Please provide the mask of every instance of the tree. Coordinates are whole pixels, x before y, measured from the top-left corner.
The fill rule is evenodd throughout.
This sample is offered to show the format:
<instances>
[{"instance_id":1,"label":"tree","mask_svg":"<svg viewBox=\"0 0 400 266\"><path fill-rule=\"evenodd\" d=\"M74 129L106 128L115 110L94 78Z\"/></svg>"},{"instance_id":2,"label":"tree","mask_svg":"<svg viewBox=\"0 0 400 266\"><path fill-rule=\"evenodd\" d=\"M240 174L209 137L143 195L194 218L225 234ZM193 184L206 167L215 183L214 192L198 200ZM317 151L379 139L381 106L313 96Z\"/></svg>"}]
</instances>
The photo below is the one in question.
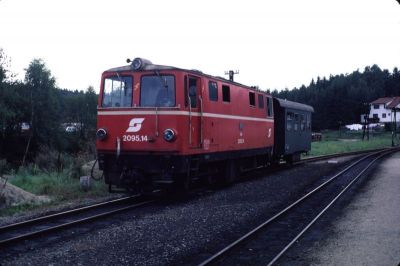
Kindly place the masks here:
<instances>
[{"instance_id":1,"label":"tree","mask_svg":"<svg viewBox=\"0 0 400 266\"><path fill-rule=\"evenodd\" d=\"M56 141L58 140L59 128L58 106L56 92L55 80L52 76L50 70L48 70L44 62L40 59L34 59L26 70L25 81L27 87L29 91L29 95L27 95L30 100L29 108L30 110L30 123L31 131L24 156L23 163L25 162L31 144L37 148L41 145L50 146L48 147L56 146Z\"/></svg>"},{"instance_id":2,"label":"tree","mask_svg":"<svg viewBox=\"0 0 400 266\"><path fill-rule=\"evenodd\" d=\"M313 130L328 129L336 129L338 125L338 120L344 124L359 123L361 114L365 113L365 103L368 103L380 97L385 97L400 96L400 73L396 67L391 74L388 70L382 70L376 65L365 67L362 73L357 70L350 74L331 75L328 79L318 77L315 83L314 78L307 87L303 85L299 89L295 88L291 90L273 91L273 95L277 97L300 102L313 106L315 111L313 115Z\"/></svg>"}]
</instances>

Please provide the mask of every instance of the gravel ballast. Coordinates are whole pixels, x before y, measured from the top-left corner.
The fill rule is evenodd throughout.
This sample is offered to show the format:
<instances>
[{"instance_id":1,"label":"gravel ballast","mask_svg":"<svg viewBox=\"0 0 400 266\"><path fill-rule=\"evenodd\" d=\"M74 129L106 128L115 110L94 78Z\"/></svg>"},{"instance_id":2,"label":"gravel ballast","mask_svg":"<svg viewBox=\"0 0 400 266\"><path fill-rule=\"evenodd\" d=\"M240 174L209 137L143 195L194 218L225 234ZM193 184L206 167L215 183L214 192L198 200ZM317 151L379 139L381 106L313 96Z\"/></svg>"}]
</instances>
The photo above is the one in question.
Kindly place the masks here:
<instances>
[{"instance_id":1,"label":"gravel ballast","mask_svg":"<svg viewBox=\"0 0 400 266\"><path fill-rule=\"evenodd\" d=\"M106 265L114 264L123 265L135 265L196 264L220 249L263 221L300 196L310 190L329 176L334 169L343 168L345 163L354 157L348 157L329 162L328 161L311 163L271 174L267 170L262 173L252 173L253 178L247 178L243 181L226 188L214 191L204 191L196 193L182 200L165 200L157 205L127 212L127 213L84 226L86 229L73 233L69 230L63 233L64 237L53 240L44 240L32 250L25 250L21 253L5 256L0 255L0 262L5 265L19 265L68 264L85 265L89 264Z\"/></svg>"}]
</instances>

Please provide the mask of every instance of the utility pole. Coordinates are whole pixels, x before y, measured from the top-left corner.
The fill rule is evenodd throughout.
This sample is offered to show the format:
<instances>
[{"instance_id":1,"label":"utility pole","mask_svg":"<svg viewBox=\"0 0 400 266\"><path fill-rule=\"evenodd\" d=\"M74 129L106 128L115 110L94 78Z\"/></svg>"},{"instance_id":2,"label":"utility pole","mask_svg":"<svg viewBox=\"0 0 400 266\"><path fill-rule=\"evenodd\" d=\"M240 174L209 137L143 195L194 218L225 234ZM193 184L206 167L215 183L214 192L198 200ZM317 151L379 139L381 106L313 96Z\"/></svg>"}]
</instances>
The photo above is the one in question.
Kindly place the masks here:
<instances>
[{"instance_id":1,"label":"utility pole","mask_svg":"<svg viewBox=\"0 0 400 266\"><path fill-rule=\"evenodd\" d=\"M400 109L395 107L393 108L392 109L392 147L395 146L394 139L397 138L397 119L396 115L398 110L400 110Z\"/></svg>"},{"instance_id":2,"label":"utility pole","mask_svg":"<svg viewBox=\"0 0 400 266\"><path fill-rule=\"evenodd\" d=\"M367 135L367 140L369 140L369 123L371 119L369 117L370 110L370 106L369 103L364 102L363 105L364 108L363 109L365 113L363 119L364 117L364 121L362 122L363 128L363 134L362 139L364 142L364 140Z\"/></svg>"},{"instance_id":3,"label":"utility pole","mask_svg":"<svg viewBox=\"0 0 400 266\"><path fill-rule=\"evenodd\" d=\"M228 70L230 71L225 71L225 75L229 75L229 80L233 82L234 80L234 76L235 74L239 74L239 70L234 71L232 70Z\"/></svg>"}]
</instances>

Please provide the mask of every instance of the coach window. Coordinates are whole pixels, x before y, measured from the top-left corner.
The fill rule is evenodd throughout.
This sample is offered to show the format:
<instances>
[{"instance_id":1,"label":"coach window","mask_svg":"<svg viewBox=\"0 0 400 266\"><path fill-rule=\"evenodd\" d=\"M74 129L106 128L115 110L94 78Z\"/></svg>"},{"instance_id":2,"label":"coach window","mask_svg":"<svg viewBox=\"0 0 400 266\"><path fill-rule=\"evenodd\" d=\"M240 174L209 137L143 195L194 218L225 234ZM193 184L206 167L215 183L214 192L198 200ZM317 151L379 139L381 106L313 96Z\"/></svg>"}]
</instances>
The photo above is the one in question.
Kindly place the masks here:
<instances>
[{"instance_id":1,"label":"coach window","mask_svg":"<svg viewBox=\"0 0 400 266\"><path fill-rule=\"evenodd\" d=\"M307 126L307 130L311 130L311 116L312 115L308 114L307 114L306 118L307 116L307 122L306 120Z\"/></svg>"},{"instance_id":2,"label":"coach window","mask_svg":"<svg viewBox=\"0 0 400 266\"><path fill-rule=\"evenodd\" d=\"M171 75L151 75L147 76L142 76L141 80L140 99L140 106L145 107L171 107L175 106L175 77Z\"/></svg>"},{"instance_id":3,"label":"coach window","mask_svg":"<svg viewBox=\"0 0 400 266\"><path fill-rule=\"evenodd\" d=\"M249 102L250 106L256 107L255 106L255 93L253 92L249 92Z\"/></svg>"},{"instance_id":4,"label":"coach window","mask_svg":"<svg viewBox=\"0 0 400 266\"><path fill-rule=\"evenodd\" d=\"M305 125L306 123L304 114L300 114L300 127L301 131L305 131Z\"/></svg>"},{"instance_id":5,"label":"coach window","mask_svg":"<svg viewBox=\"0 0 400 266\"><path fill-rule=\"evenodd\" d=\"M209 81L209 100L212 101L218 101L218 87L216 82Z\"/></svg>"},{"instance_id":6,"label":"coach window","mask_svg":"<svg viewBox=\"0 0 400 266\"><path fill-rule=\"evenodd\" d=\"M299 128L299 114L296 113L295 115L294 124L294 129L296 132Z\"/></svg>"},{"instance_id":7,"label":"coach window","mask_svg":"<svg viewBox=\"0 0 400 266\"><path fill-rule=\"evenodd\" d=\"M294 117L294 113L292 112L287 112L287 118L286 125L287 131L291 131L292 127L292 125Z\"/></svg>"},{"instance_id":8,"label":"coach window","mask_svg":"<svg viewBox=\"0 0 400 266\"><path fill-rule=\"evenodd\" d=\"M102 102L102 107L108 108L115 107L130 107L132 104L132 77L122 77L118 75L118 76L109 77L105 78L104 83Z\"/></svg>"},{"instance_id":9,"label":"coach window","mask_svg":"<svg viewBox=\"0 0 400 266\"><path fill-rule=\"evenodd\" d=\"M258 107L261 109L265 108L264 107L264 98L262 94L259 94L258 97Z\"/></svg>"},{"instance_id":10,"label":"coach window","mask_svg":"<svg viewBox=\"0 0 400 266\"><path fill-rule=\"evenodd\" d=\"M272 117L273 115L273 109L272 98L268 97L266 97L267 107L267 115L268 117Z\"/></svg>"},{"instance_id":11,"label":"coach window","mask_svg":"<svg viewBox=\"0 0 400 266\"><path fill-rule=\"evenodd\" d=\"M230 87L226 85L222 85L223 102L230 102Z\"/></svg>"}]
</instances>

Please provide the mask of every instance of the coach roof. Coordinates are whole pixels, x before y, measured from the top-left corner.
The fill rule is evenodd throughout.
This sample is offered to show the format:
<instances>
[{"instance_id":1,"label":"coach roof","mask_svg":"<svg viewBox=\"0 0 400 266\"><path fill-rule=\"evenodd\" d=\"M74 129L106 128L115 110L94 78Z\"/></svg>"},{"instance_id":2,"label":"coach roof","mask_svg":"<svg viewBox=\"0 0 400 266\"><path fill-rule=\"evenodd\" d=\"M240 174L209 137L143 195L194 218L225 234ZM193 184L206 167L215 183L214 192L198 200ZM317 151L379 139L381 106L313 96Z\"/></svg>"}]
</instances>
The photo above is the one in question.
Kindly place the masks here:
<instances>
[{"instance_id":1,"label":"coach roof","mask_svg":"<svg viewBox=\"0 0 400 266\"><path fill-rule=\"evenodd\" d=\"M279 103L279 105L283 108L288 108L293 109L310 112L314 112L314 108L311 106L304 104L303 104L296 102L290 101L285 99L275 98Z\"/></svg>"}]
</instances>

